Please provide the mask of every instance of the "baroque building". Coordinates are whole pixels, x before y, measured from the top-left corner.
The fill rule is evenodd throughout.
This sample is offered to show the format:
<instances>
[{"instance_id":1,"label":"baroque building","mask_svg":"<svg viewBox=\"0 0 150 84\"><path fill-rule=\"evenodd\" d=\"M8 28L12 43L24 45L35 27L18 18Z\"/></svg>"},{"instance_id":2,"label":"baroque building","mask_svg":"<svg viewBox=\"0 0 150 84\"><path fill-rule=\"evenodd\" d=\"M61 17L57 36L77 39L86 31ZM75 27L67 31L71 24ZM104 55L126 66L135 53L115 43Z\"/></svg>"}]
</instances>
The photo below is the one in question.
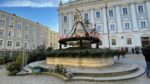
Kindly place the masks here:
<instances>
[{"instance_id":1,"label":"baroque building","mask_svg":"<svg viewBox=\"0 0 150 84\"><path fill-rule=\"evenodd\" d=\"M49 32L51 32L47 26L42 25L38 23L33 22L23 18L15 15L16 14L5 13L7 12L0 11L0 50L13 50L26 49L28 50L35 49L37 46L44 45L47 47L51 47L49 45L51 41L52 40L48 38L52 38L53 37L49 37Z\"/></svg>"},{"instance_id":2,"label":"baroque building","mask_svg":"<svg viewBox=\"0 0 150 84\"><path fill-rule=\"evenodd\" d=\"M136 46L141 47L149 44L150 40L150 9L149 11L150 5L150 1L148 0L70 0L69 2L65 3L60 2L58 10L59 14L59 34L62 35L67 35L72 28L73 25L75 21L74 22L75 16L75 10L76 8L80 10L81 12L83 22L85 20L87 20L92 23L92 28L96 28L96 29L99 34L100 41L99 46L99 47L104 48L108 48L109 46L112 48L117 48L126 47L131 48Z\"/></svg>"}]
</instances>

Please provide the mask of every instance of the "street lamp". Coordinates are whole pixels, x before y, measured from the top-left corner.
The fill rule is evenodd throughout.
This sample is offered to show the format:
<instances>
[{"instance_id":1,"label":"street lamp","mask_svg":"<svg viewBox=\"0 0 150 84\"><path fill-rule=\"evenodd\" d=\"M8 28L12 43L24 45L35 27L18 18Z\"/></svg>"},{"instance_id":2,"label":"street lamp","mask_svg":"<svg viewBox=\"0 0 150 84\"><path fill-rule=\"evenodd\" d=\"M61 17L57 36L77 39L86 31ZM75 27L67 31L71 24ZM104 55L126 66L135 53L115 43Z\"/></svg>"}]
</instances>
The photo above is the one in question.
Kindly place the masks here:
<instances>
[{"instance_id":1,"label":"street lamp","mask_svg":"<svg viewBox=\"0 0 150 84\"><path fill-rule=\"evenodd\" d=\"M108 13L107 8L108 10L107 1L109 0L101 0L105 3L106 15L106 25L107 23L106 27L107 26L108 38L108 47L110 50L110 36L109 33L110 35L109 26L108 22L109 24L108 19Z\"/></svg>"}]
</instances>

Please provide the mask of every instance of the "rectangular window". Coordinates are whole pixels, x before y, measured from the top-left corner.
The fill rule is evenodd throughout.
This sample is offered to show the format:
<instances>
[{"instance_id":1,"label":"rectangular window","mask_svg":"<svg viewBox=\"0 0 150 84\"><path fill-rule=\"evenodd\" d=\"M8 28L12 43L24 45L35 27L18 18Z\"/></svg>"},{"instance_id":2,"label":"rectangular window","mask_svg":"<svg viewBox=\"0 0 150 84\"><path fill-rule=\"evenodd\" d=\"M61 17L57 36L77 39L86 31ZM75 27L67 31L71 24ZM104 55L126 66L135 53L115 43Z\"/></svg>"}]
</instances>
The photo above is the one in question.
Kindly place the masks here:
<instances>
[{"instance_id":1,"label":"rectangular window","mask_svg":"<svg viewBox=\"0 0 150 84\"><path fill-rule=\"evenodd\" d=\"M0 28L0 38L3 38L4 34L4 30L1 30Z\"/></svg>"},{"instance_id":2,"label":"rectangular window","mask_svg":"<svg viewBox=\"0 0 150 84\"><path fill-rule=\"evenodd\" d=\"M140 26L142 29L147 27L146 21L141 21L140 24Z\"/></svg>"},{"instance_id":3,"label":"rectangular window","mask_svg":"<svg viewBox=\"0 0 150 84\"><path fill-rule=\"evenodd\" d=\"M64 16L64 22L67 22L67 16Z\"/></svg>"},{"instance_id":4,"label":"rectangular window","mask_svg":"<svg viewBox=\"0 0 150 84\"><path fill-rule=\"evenodd\" d=\"M109 10L109 16L112 17L113 15L113 10Z\"/></svg>"},{"instance_id":5,"label":"rectangular window","mask_svg":"<svg viewBox=\"0 0 150 84\"><path fill-rule=\"evenodd\" d=\"M8 41L7 46L10 47L12 46L12 41Z\"/></svg>"},{"instance_id":6,"label":"rectangular window","mask_svg":"<svg viewBox=\"0 0 150 84\"><path fill-rule=\"evenodd\" d=\"M130 38L125 39L127 40L127 45L132 45L132 39Z\"/></svg>"},{"instance_id":7,"label":"rectangular window","mask_svg":"<svg viewBox=\"0 0 150 84\"><path fill-rule=\"evenodd\" d=\"M65 47L67 47L66 43L64 46Z\"/></svg>"},{"instance_id":8,"label":"rectangular window","mask_svg":"<svg viewBox=\"0 0 150 84\"><path fill-rule=\"evenodd\" d=\"M130 23L124 23L124 29L126 30L130 30Z\"/></svg>"},{"instance_id":9,"label":"rectangular window","mask_svg":"<svg viewBox=\"0 0 150 84\"><path fill-rule=\"evenodd\" d=\"M32 48L35 48L35 43L33 43Z\"/></svg>"},{"instance_id":10,"label":"rectangular window","mask_svg":"<svg viewBox=\"0 0 150 84\"><path fill-rule=\"evenodd\" d=\"M25 50L26 49L28 48L28 43L24 43Z\"/></svg>"},{"instance_id":11,"label":"rectangular window","mask_svg":"<svg viewBox=\"0 0 150 84\"><path fill-rule=\"evenodd\" d=\"M99 45L102 46L103 44L103 43L101 39L100 38Z\"/></svg>"},{"instance_id":12,"label":"rectangular window","mask_svg":"<svg viewBox=\"0 0 150 84\"><path fill-rule=\"evenodd\" d=\"M115 31L115 24L110 24L109 27L111 31Z\"/></svg>"},{"instance_id":13,"label":"rectangular window","mask_svg":"<svg viewBox=\"0 0 150 84\"><path fill-rule=\"evenodd\" d=\"M28 37L28 34L25 34L25 38L27 41Z\"/></svg>"},{"instance_id":14,"label":"rectangular window","mask_svg":"<svg viewBox=\"0 0 150 84\"><path fill-rule=\"evenodd\" d=\"M123 8L123 13L124 15L128 14L128 9L127 8Z\"/></svg>"},{"instance_id":15,"label":"rectangular window","mask_svg":"<svg viewBox=\"0 0 150 84\"><path fill-rule=\"evenodd\" d=\"M22 29L22 25L20 24L18 24L17 27L17 29L21 30Z\"/></svg>"},{"instance_id":16,"label":"rectangular window","mask_svg":"<svg viewBox=\"0 0 150 84\"><path fill-rule=\"evenodd\" d=\"M14 23L12 22L10 22L9 25L9 27L13 28L14 27Z\"/></svg>"},{"instance_id":17,"label":"rectangular window","mask_svg":"<svg viewBox=\"0 0 150 84\"><path fill-rule=\"evenodd\" d=\"M67 34L67 29L64 29L64 34Z\"/></svg>"},{"instance_id":18,"label":"rectangular window","mask_svg":"<svg viewBox=\"0 0 150 84\"><path fill-rule=\"evenodd\" d=\"M97 25L96 30L97 32L101 32L102 30L101 25Z\"/></svg>"},{"instance_id":19,"label":"rectangular window","mask_svg":"<svg viewBox=\"0 0 150 84\"><path fill-rule=\"evenodd\" d=\"M85 20L88 20L88 13L85 13Z\"/></svg>"},{"instance_id":20,"label":"rectangular window","mask_svg":"<svg viewBox=\"0 0 150 84\"><path fill-rule=\"evenodd\" d=\"M16 42L16 47L20 47L20 42Z\"/></svg>"},{"instance_id":21,"label":"rectangular window","mask_svg":"<svg viewBox=\"0 0 150 84\"><path fill-rule=\"evenodd\" d=\"M28 31L28 28L30 27L26 26L25 29L25 31Z\"/></svg>"},{"instance_id":22,"label":"rectangular window","mask_svg":"<svg viewBox=\"0 0 150 84\"><path fill-rule=\"evenodd\" d=\"M96 12L96 18L100 18L100 12Z\"/></svg>"},{"instance_id":23,"label":"rectangular window","mask_svg":"<svg viewBox=\"0 0 150 84\"><path fill-rule=\"evenodd\" d=\"M12 37L12 33L14 32L10 31L9 30L8 36L11 37Z\"/></svg>"},{"instance_id":24,"label":"rectangular window","mask_svg":"<svg viewBox=\"0 0 150 84\"><path fill-rule=\"evenodd\" d=\"M0 48L3 44L3 40L0 40Z\"/></svg>"},{"instance_id":25,"label":"rectangular window","mask_svg":"<svg viewBox=\"0 0 150 84\"><path fill-rule=\"evenodd\" d=\"M17 31L16 37L17 39L21 39L21 32Z\"/></svg>"},{"instance_id":26,"label":"rectangular window","mask_svg":"<svg viewBox=\"0 0 150 84\"><path fill-rule=\"evenodd\" d=\"M139 6L138 7L138 11L139 13L143 13L144 11L143 6L141 5Z\"/></svg>"},{"instance_id":27,"label":"rectangular window","mask_svg":"<svg viewBox=\"0 0 150 84\"><path fill-rule=\"evenodd\" d=\"M0 26L4 26L5 25L5 21L1 19L0 20Z\"/></svg>"},{"instance_id":28,"label":"rectangular window","mask_svg":"<svg viewBox=\"0 0 150 84\"><path fill-rule=\"evenodd\" d=\"M116 39L111 39L112 45L116 45Z\"/></svg>"}]
</instances>

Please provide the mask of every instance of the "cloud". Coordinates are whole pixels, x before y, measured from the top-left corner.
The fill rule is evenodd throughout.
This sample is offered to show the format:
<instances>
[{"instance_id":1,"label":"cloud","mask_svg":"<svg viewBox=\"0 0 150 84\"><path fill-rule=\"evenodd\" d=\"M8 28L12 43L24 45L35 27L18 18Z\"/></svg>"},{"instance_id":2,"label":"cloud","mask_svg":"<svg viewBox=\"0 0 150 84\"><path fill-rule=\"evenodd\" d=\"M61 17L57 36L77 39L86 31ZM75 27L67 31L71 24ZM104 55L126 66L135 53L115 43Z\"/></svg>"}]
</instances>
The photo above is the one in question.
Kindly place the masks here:
<instances>
[{"instance_id":1,"label":"cloud","mask_svg":"<svg viewBox=\"0 0 150 84\"><path fill-rule=\"evenodd\" d=\"M1 0L0 5L0 7L57 7L59 3L60 0ZM69 1L70 0L62 0L63 3L65 3Z\"/></svg>"}]
</instances>

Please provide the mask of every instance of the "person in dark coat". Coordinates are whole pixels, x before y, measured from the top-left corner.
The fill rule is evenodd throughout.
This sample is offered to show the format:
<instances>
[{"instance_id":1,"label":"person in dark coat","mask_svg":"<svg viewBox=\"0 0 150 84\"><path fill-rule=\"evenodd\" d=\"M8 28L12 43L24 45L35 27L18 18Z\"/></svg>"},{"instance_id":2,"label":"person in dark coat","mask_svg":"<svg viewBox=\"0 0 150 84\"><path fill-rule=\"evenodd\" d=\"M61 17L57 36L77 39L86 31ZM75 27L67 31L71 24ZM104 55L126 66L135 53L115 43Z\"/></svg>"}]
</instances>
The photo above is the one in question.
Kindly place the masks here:
<instances>
[{"instance_id":1,"label":"person in dark coat","mask_svg":"<svg viewBox=\"0 0 150 84\"><path fill-rule=\"evenodd\" d=\"M145 58L146 64L146 73L148 78L150 78L150 44L148 47L142 48L142 52Z\"/></svg>"},{"instance_id":2,"label":"person in dark coat","mask_svg":"<svg viewBox=\"0 0 150 84\"><path fill-rule=\"evenodd\" d=\"M134 55L135 52L134 48L132 48L132 52Z\"/></svg>"},{"instance_id":3,"label":"person in dark coat","mask_svg":"<svg viewBox=\"0 0 150 84\"><path fill-rule=\"evenodd\" d=\"M120 49L117 49L117 57L119 61L120 58Z\"/></svg>"},{"instance_id":4,"label":"person in dark coat","mask_svg":"<svg viewBox=\"0 0 150 84\"><path fill-rule=\"evenodd\" d=\"M126 49L126 53L128 54L128 47L124 48Z\"/></svg>"},{"instance_id":5,"label":"person in dark coat","mask_svg":"<svg viewBox=\"0 0 150 84\"><path fill-rule=\"evenodd\" d=\"M139 54L139 47L135 47L135 50L136 54Z\"/></svg>"}]
</instances>

